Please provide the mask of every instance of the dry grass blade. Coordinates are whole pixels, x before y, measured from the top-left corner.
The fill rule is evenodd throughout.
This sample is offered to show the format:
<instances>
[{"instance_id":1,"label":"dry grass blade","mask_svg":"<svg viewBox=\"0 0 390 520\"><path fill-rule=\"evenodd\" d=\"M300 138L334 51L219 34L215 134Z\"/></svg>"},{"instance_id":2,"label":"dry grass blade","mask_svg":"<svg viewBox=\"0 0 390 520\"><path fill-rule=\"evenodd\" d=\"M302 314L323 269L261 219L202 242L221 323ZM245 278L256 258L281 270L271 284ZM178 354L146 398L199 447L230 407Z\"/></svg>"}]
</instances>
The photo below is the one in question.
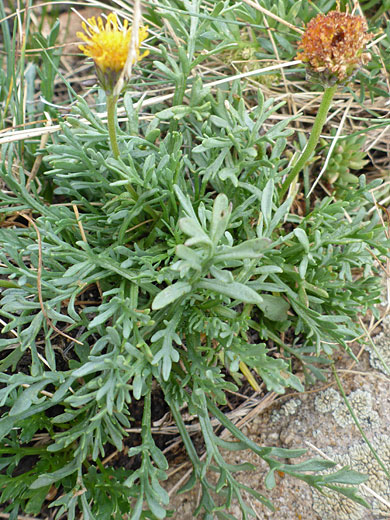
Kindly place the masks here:
<instances>
[{"instance_id":1,"label":"dry grass blade","mask_svg":"<svg viewBox=\"0 0 390 520\"><path fill-rule=\"evenodd\" d=\"M302 34L305 32L303 30L298 28L292 24L291 24L282 18L276 15L270 11L264 8L254 1L252 0L243 0L246 4L254 8L259 11L289 28L300 34Z\"/></svg>"},{"instance_id":2,"label":"dry grass blade","mask_svg":"<svg viewBox=\"0 0 390 520\"><path fill-rule=\"evenodd\" d=\"M139 46L139 31L141 20L141 5L140 0L134 0L133 9L133 17L132 26L131 37L127 59L124 67L116 85L115 85L113 93L114 96L119 96L122 90L125 80L129 81L132 75L132 66L136 63L137 59L137 49Z\"/></svg>"},{"instance_id":3,"label":"dry grass blade","mask_svg":"<svg viewBox=\"0 0 390 520\"><path fill-rule=\"evenodd\" d=\"M52 126L46 126L29 130L19 130L17 131L9 130L3 133L0 138L0 145L12 142L21 141L41 136L46 133L54 133L62 129L60 125L54 125ZM285 68L292 67L302 62L295 60L294 61L282 63L266 67L261 68L251 71L241 73L231 76L227 76L221 79L210 82L204 85L205 88L212 88L229 82L247 78L253 76L268 72L279 70ZM158 96L147 99L142 99L137 105L136 110L159 104L172 99L174 95L173 93L164 95ZM105 121L108 114L104 113L98 113L95 115ZM125 112L123 109L118 109L118 116ZM192 89L187 89L185 93L189 93ZM86 122L83 118L82 122Z\"/></svg>"}]
</instances>

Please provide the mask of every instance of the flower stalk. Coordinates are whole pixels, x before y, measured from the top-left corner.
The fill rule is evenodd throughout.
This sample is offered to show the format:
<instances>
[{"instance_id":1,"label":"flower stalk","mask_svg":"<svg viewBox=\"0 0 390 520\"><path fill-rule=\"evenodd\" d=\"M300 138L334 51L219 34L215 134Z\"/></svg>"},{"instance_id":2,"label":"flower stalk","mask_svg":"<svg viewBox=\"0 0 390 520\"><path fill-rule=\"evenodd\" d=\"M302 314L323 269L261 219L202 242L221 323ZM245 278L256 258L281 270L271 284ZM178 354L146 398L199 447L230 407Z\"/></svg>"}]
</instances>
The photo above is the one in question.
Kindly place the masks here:
<instances>
[{"instance_id":1,"label":"flower stalk","mask_svg":"<svg viewBox=\"0 0 390 520\"><path fill-rule=\"evenodd\" d=\"M140 52L141 43L148 37L147 27L140 27L141 18L139 0L135 4L134 21L133 26L129 26L126 19L122 25L115 13L110 13L105 21L100 17L96 20L94 16L81 24L85 32L76 33L85 43L79 47L85 55L93 59L98 80L100 85L107 94L107 122L111 148L115 158L119 158L119 150L116 131L116 109L118 99L123 87L131 78L132 66L144 57L148 55L149 51Z\"/></svg>"},{"instance_id":2,"label":"flower stalk","mask_svg":"<svg viewBox=\"0 0 390 520\"><path fill-rule=\"evenodd\" d=\"M332 102L338 85L328 87L324 92L323 97L314 122L310 137L300 157L293 167L291 171L288 175L283 184L280 193L280 199L282 199L291 185L295 180L316 148Z\"/></svg>"},{"instance_id":3,"label":"flower stalk","mask_svg":"<svg viewBox=\"0 0 390 520\"><path fill-rule=\"evenodd\" d=\"M325 88L322 100L307 144L297 162L293 165L292 169L283 183L280 192L280 199L282 199L291 185L295 180L315 150L335 93L339 85L344 85L351 80L358 69L363 66L370 60L370 56L365 50L366 44L374 35L367 32L368 28L364 18L335 10L326 15L319 14L309 22L299 44L300 51L296 57L306 64L308 76L317 79Z\"/></svg>"},{"instance_id":4,"label":"flower stalk","mask_svg":"<svg viewBox=\"0 0 390 520\"><path fill-rule=\"evenodd\" d=\"M119 149L117 141L116 124L116 108L118 97L112 94L107 96L106 104L107 110L107 121L109 137L112 151L115 159L119 158Z\"/></svg>"}]
</instances>

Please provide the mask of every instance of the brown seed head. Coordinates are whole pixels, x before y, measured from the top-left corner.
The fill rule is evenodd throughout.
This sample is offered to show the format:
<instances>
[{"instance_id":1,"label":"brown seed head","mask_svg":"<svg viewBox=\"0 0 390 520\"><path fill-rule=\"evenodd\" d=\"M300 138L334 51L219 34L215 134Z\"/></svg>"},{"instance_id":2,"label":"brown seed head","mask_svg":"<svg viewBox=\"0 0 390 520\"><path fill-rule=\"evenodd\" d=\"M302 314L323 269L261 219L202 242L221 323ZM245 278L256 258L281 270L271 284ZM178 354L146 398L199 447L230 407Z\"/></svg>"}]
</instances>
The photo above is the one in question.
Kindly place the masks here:
<instances>
[{"instance_id":1,"label":"brown seed head","mask_svg":"<svg viewBox=\"0 0 390 520\"><path fill-rule=\"evenodd\" d=\"M332 11L326 15L320 14L310 21L299 45L300 51L296 57L309 65L309 71L318 73L332 83L343 82L352 76L356 69L368 62L370 58L369 53L364 52L367 43L374 35L367 32L368 28L365 18L336 11Z\"/></svg>"}]
</instances>

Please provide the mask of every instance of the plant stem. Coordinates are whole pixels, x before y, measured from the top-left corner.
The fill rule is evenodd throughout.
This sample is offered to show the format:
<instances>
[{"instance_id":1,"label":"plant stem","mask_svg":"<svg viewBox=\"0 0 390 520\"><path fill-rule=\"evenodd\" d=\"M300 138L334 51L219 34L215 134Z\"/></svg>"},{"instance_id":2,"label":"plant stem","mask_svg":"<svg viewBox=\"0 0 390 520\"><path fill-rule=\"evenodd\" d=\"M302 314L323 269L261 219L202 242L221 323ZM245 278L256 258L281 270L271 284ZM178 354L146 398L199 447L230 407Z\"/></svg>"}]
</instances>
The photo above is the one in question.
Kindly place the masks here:
<instances>
[{"instance_id":1,"label":"plant stem","mask_svg":"<svg viewBox=\"0 0 390 520\"><path fill-rule=\"evenodd\" d=\"M107 96L106 107L107 105L107 120L109 136L112 150L113 154L116 159L119 157L119 149L118 145L115 125L116 107L118 96L112 95L112 94Z\"/></svg>"},{"instance_id":2,"label":"plant stem","mask_svg":"<svg viewBox=\"0 0 390 520\"><path fill-rule=\"evenodd\" d=\"M316 116L309 140L306 145L300 157L283 183L280 194L279 195L281 201L289 187L294 181L314 151L319 139L323 127L325 123L328 112L335 93L337 89L337 85L327 88L324 92L322 100Z\"/></svg>"},{"instance_id":3,"label":"plant stem","mask_svg":"<svg viewBox=\"0 0 390 520\"><path fill-rule=\"evenodd\" d=\"M106 104L107 110L107 122L109 135L111 146L112 151L115 159L118 159L120 155L117 141L116 126L115 127L116 109L118 96L112 94L107 96ZM149 205L145 205L144 210L155 219L157 218L158 214ZM127 188L136 202L138 199L138 195L136 191L131 184L127 184Z\"/></svg>"},{"instance_id":4,"label":"plant stem","mask_svg":"<svg viewBox=\"0 0 390 520\"><path fill-rule=\"evenodd\" d=\"M357 417L356 416L346 395L340 379L339 377L333 361L332 364L332 371L337 383L337 385L350 414L365 442L368 447L378 463L386 474L387 478L390 478L390 474L389 471L386 467L376 451L368 439L363 430L361 426Z\"/></svg>"}]
</instances>

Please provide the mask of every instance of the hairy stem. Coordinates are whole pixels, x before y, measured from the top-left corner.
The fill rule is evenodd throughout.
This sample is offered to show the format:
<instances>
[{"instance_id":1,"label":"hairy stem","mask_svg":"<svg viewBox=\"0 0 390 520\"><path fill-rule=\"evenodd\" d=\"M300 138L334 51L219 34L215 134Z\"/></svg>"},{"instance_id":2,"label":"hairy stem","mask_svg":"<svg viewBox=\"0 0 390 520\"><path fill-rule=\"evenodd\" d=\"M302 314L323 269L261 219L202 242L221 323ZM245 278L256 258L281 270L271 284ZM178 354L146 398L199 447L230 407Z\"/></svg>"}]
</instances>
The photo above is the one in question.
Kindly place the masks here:
<instances>
[{"instance_id":1,"label":"hairy stem","mask_svg":"<svg viewBox=\"0 0 390 520\"><path fill-rule=\"evenodd\" d=\"M119 149L118 145L115 125L116 107L118 96L117 96L111 94L107 96L107 120L109 136L112 150L113 154L116 159L119 157Z\"/></svg>"},{"instance_id":2,"label":"hairy stem","mask_svg":"<svg viewBox=\"0 0 390 520\"><path fill-rule=\"evenodd\" d=\"M337 85L327 88L324 92L322 100L316 116L309 140L300 157L283 183L279 196L281 201L289 188L305 165L315 149L319 139L322 130L325 123L328 112L335 93L337 89Z\"/></svg>"}]
</instances>

